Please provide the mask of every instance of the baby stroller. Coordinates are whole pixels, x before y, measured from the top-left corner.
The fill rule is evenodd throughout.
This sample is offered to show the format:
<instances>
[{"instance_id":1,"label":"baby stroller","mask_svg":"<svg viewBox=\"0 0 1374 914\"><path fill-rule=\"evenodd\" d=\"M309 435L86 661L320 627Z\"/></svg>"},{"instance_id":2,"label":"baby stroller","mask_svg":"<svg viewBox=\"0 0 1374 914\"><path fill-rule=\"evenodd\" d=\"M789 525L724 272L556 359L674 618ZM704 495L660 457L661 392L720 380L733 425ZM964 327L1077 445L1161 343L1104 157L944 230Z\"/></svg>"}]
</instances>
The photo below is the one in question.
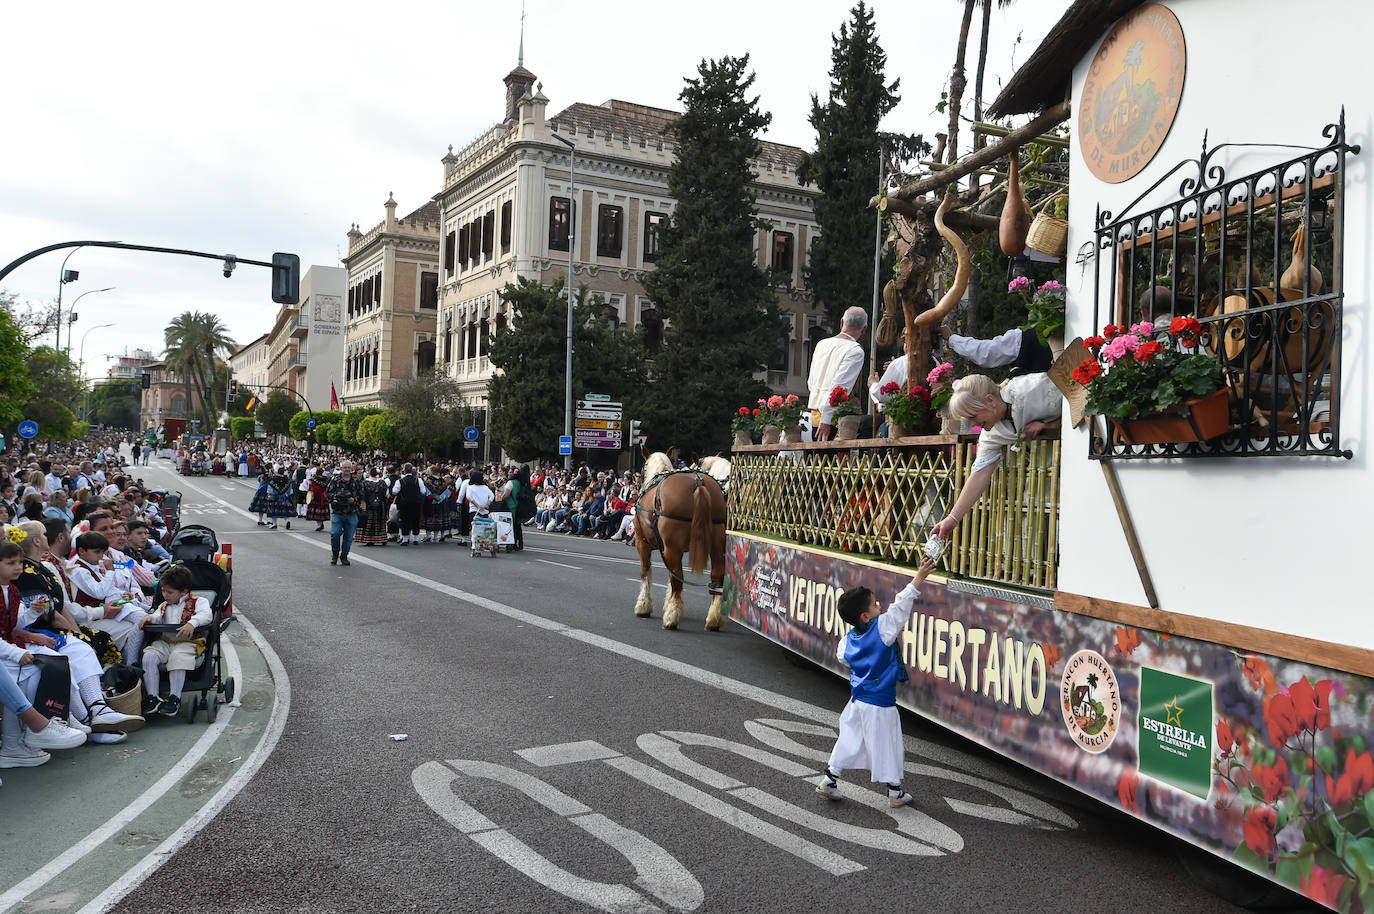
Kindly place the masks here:
<instances>
[{"instance_id":1,"label":"baby stroller","mask_svg":"<svg viewBox=\"0 0 1374 914\"><path fill-rule=\"evenodd\" d=\"M233 622L233 617L223 615L232 594L229 574L212 562L195 560L182 563L191 571L193 580L192 592L210 603L212 614L211 623L195 630L195 635L205 639L205 651L198 659L196 668L187 674L183 690L184 707L187 723L193 723L198 713L203 710L209 723L215 722L219 703L233 702L236 685L233 677L224 678L221 643L223 631ZM146 624L144 630L147 639L175 632L179 626L168 624ZM159 606L163 600L160 583L153 596L153 606ZM200 698L186 698L187 694L200 692Z\"/></svg>"},{"instance_id":2,"label":"baby stroller","mask_svg":"<svg viewBox=\"0 0 1374 914\"><path fill-rule=\"evenodd\" d=\"M197 524L181 526L171 536L166 548L174 561L210 561L219 548L216 534L211 528Z\"/></svg>"}]
</instances>

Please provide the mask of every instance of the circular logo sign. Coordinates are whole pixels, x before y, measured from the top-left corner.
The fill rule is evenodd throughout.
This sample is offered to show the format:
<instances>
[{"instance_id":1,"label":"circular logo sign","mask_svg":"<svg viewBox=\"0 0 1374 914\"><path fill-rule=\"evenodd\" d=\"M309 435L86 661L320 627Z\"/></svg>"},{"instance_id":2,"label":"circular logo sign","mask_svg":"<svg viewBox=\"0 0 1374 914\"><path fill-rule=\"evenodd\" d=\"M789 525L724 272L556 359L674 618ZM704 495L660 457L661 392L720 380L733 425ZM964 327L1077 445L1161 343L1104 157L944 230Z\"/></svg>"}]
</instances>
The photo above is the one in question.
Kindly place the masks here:
<instances>
[{"instance_id":1,"label":"circular logo sign","mask_svg":"<svg viewBox=\"0 0 1374 914\"><path fill-rule=\"evenodd\" d=\"M1112 669L1102 655L1090 650L1080 650L1067 659L1061 681L1061 707L1067 729L1074 740L1085 751L1095 754L1105 751L1113 741L1117 733L1121 710L1120 690Z\"/></svg>"},{"instance_id":2,"label":"circular logo sign","mask_svg":"<svg viewBox=\"0 0 1374 914\"><path fill-rule=\"evenodd\" d=\"M17 431L21 438L32 439L38 434L39 430L38 424L31 420L25 420L19 424Z\"/></svg>"},{"instance_id":3,"label":"circular logo sign","mask_svg":"<svg viewBox=\"0 0 1374 914\"><path fill-rule=\"evenodd\" d=\"M1116 24L1100 44L1090 66L1079 101L1077 124L1081 150L1089 171L1107 183L1121 183L1139 174L1159 151L1174 121L1183 91L1186 69L1186 50L1183 32L1174 13L1162 4L1149 3L1135 9Z\"/></svg>"}]
</instances>

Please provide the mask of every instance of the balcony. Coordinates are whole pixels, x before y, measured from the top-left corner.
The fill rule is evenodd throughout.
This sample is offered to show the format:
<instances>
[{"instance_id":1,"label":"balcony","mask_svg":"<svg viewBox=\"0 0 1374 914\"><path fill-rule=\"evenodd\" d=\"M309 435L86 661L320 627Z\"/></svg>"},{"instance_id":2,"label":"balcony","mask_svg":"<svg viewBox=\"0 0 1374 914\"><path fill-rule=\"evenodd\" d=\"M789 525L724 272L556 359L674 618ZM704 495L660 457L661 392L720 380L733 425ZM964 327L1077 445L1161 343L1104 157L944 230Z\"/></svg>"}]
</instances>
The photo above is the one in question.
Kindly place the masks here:
<instances>
[{"instance_id":1,"label":"balcony","mask_svg":"<svg viewBox=\"0 0 1374 914\"><path fill-rule=\"evenodd\" d=\"M308 316L304 313L298 313L289 320L287 331L289 337L304 339L308 335L309 323Z\"/></svg>"},{"instance_id":2,"label":"balcony","mask_svg":"<svg viewBox=\"0 0 1374 914\"><path fill-rule=\"evenodd\" d=\"M901 440L912 443L896 445L886 439L797 446L754 445L736 448L732 454L728 517L731 533L759 535L899 565L918 566L931 527L944 517L969 475L974 461L976 437L931 436ZM1032 441L1009 449L984 495L959 525L940 563L951 578L1051 592L1057 586L1057 534L1059 510L1059 441Z\"/></svg>"},{"instance_id":3,"label":"balcony","mask_svg":"<svg viewBox=\"0 0 1374 914\"><path fill-rule=\"evenodd\" d=\"M288 359L286 367L288 371L298 369L305 370L307 363L307 353L303 350L298 350L291 353Z\"/></svg>"}]
</instances>

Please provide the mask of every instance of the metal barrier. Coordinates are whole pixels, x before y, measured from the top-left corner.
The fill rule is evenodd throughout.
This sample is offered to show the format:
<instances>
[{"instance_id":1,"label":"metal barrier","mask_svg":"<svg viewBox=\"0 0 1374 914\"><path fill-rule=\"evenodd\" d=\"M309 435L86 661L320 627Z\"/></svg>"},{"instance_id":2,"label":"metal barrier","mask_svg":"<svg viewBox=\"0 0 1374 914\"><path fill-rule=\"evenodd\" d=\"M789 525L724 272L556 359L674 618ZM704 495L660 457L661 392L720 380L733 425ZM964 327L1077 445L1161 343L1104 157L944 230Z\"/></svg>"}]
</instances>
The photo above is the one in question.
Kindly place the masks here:
<instances>
[{"instance_id":1,"label":"metal barrier","mask_svg":"<svg viewBox=\"0 0 1374 914\"><path fill-rule=\"evenodd\" d=\"M977 441L934 435L920 444L887 444L883 442L838 442L828 446L809 444L798 449L781 446L751 446L733 451L729 498L729 526L732 532L767 536L903 565L918 565L931 527L944 517L971 471ZM1009 448L988 489L959 526L942 560L943 569L953 575L1047 590L1056 588L1060 441L1023 442Z\"/></svg>"}]
</instances>

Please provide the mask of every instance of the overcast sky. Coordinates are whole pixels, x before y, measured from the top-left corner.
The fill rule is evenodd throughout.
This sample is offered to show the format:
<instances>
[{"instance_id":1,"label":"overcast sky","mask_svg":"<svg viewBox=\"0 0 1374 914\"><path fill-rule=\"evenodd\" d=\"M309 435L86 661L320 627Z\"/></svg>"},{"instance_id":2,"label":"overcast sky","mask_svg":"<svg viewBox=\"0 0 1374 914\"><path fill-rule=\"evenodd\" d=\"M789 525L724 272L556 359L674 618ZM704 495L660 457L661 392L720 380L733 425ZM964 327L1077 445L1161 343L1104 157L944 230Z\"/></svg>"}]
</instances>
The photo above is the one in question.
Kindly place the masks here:
<instances>
[{"instance_id":1,"label":"overcast sky","mask_svg":"<svg viewBox=\"0 0 1374 914\"><path fill-rule=\"evenodd\" d=\"M8 133L0 176L0 264L58 240L96 239L187 248L267 260L274 251L297 252L304 264L336 265L353 221L366 230L381 220L387 192L394 192L402 215L419 207L439 189L442 154L469 142L503 116L503 76L516 64L520 2L306 3L80 3L17 3L8 5L3 73ZM832 34L846 20L852 0L793 0L790 4L700 0L672 8L624 0L527 0L524 65L541 79L551 115L572 102L600 103L615 98L675 109L682 81L702 58L750 53L761 107L774 117L765 138L810 149L815 135L807 121L811 92L826 93ZM84 345L88 376L104 375L106 356L137 347L161 350L163 326L183 309L213 310L242 344L269 330L275 315L265 268L240 267L228 281L213 261L84 248L67 265L82 275L64 290L64 305L84 291L115 286L80 302L74 342L107 320L117 326L93 330ZM873 5L891 79L900 77L903 100L884 124L887 129L932 134L943 119L934 112L955 54L962 4L954 0L876 0ZM1021 0L992 15L986 98L1027 58L1067 5L1066 0ZM64 251L32 260L0 283L23 300L52 300ZM967 62L971 93L977 45L975 33Z\"/></svg>"}]
</instances>

